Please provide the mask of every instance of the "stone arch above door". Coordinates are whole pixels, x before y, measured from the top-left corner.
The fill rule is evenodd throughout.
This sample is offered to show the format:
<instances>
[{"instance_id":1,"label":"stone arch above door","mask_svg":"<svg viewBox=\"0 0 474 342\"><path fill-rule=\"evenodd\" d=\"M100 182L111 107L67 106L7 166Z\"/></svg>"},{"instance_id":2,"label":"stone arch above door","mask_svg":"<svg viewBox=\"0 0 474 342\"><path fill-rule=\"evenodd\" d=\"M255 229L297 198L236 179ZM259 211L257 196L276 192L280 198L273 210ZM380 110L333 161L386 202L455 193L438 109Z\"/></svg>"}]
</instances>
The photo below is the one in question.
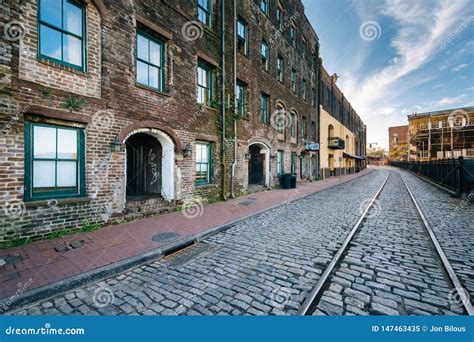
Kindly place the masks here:
<instances>
[{"instance_id":1,"label":"stone arch above door","mask_svg":"<svg viewBox=\"0 0 474 342\"><path fill-rule=\"evenodd\" d=\"M121 143L125 143L126 139L130 136L131 133L140 129L155 129L163 132L171 138L174 144L176 153L182 153L183 148L180 140L176 133L172 129L165 125L151 120L146 120L148 121L144 121L131 124L122 129L118 136L118 138Z\"/></svg>"},{"instance_id":2,"label":"stone arch above door","mask_svg":"<svg viewBox=\"0 0 474 342\"><path fill-rule=\"evenodd\" d=\"M130 131L124 138L119 138L122 143L124 143L131 137L138 133L144 133L156 138L161 145L161 194L163 198L168 201L174 200L177 198L176 189L176 181L177 177L176 175L177 171L175 165L175 153L176 147L173 139L164 131L154 128L139 128ZM125 178L125 182L127 182L126 177Z\"/></svg>"}]
</instances>

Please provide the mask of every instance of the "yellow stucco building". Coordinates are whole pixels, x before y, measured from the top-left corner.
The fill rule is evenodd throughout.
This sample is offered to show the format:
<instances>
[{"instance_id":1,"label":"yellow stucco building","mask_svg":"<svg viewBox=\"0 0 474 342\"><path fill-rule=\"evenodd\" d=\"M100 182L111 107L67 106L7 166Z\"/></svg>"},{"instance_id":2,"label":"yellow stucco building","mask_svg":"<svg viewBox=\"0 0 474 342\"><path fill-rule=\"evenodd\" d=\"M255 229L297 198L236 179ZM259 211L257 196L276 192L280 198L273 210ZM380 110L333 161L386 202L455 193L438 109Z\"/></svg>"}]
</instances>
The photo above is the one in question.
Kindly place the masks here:
<instances>
[{"instance_id":1,"label":"yellow stucco building","mask_svg":"<svg viewBox=\"0 0 474 342\"><path fill-rule=\"evenodd\" d=\"M366 143L366 127L360 118L350 104L336 85L337 75L329 76L323 67L322 72L320 115L320 161L321 175L325 178L332 176L357 172L365 167Z\"/></svg>"}]
</instances>

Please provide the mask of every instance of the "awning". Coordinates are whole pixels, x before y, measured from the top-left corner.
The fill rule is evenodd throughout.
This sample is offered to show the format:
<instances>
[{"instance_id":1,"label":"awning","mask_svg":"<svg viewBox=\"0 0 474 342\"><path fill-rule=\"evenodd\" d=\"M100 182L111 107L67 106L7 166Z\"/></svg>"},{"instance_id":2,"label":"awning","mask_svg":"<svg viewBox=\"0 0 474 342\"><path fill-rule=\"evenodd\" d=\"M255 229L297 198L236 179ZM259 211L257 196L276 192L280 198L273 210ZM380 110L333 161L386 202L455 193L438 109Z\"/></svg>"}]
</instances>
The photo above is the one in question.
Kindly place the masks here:
<instances>
[{"instance_id":1,"label":"awning","mask_svg":"<svg viewBox=\"0 0 474 342\"><path fill-rule=\"evenodd\" d=\"M365 157L357 156L344 152L343 155L344 157L358 160L365 160Z\"/></svg>"}]
</instances>

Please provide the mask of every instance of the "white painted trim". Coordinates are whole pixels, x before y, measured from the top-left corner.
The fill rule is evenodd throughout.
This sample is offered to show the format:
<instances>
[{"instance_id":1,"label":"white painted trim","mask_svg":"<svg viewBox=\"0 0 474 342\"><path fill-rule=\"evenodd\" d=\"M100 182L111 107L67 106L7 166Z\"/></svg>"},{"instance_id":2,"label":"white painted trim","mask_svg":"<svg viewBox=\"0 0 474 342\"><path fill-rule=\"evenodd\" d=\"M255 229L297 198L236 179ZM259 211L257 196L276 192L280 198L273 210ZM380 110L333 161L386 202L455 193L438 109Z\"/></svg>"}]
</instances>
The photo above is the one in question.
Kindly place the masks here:
<instances>
[{"instance_id":1,"label":"white painted trim","mask_svg":"<svg viewBox=\"0 0 474 342\"><path fill-rule=\"evenodd\" d=\"M266 144L262 142L253 142L248 145L249 150L252 145L256 145L260 147L263 151L262 154L265 154L265 186L269 188L270 186L271 176L270 171L271 155L271 151L270 147Z\"/></svg>"},{"instance_id":2,"label":"white painted trim","mask_svg":"<svg viewBox=\"0 0 474 342\"><path fill-rule=\"evenodd\" d=\"M123 144L132 136L138 133L145 133L157 139L162 146L162 159L161 163L162 167L161 174L161 196L167 201L176 200L176 186L175 181L177 172L179 175L179 170L175 170L175 146L173 140L164 132L157 129L149 128L140 128L129 133L122 142ZM125 170L127 169L127 155L125 161ZM125 185L127 181L127 175L125 171ZM124 195L126 198L126 190Z\"/></svg>"}]
</instances>

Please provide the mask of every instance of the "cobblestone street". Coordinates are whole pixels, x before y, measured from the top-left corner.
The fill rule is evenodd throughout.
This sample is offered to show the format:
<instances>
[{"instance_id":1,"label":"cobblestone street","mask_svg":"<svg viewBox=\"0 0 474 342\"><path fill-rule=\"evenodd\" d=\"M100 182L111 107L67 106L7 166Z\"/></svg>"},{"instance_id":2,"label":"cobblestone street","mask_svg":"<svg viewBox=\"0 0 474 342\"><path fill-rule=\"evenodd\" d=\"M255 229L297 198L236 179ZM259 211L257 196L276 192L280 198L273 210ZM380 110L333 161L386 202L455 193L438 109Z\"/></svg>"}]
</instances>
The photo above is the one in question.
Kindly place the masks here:
<instances>
[{"instance_id":1,"label":"cobblestone street","mask_svg":"<svg viewBox=\"0 0 474 342\"><path fill-rule=\"evenodd\" d=\"M352 242L347 254L333 276L317 307L315 314L361 314L408 315L449 314L462 313L463 309L449 304L449 294L452 289L447 278L443 272L443 268L430 241L428 234L420 223L417 212L403 184L399 173L391 171L391 176L381 195L370 212L367 219Z\"/></svg>"},{"instance_id":2,"label":"cobblestone street","mask_svg":"<svg viewBox=\"0 0 474 342\"><path fill-rule=\"evenodd\" d=\"M376 170L368 175L255 216L183 250L156 261L111 278L81 287L17 310L12 314L45 315L143 315L295 315L341 245L348 232L357 221L390 173L388 182L340 263L336 268L323 295L319 300L315 314L390 314L463 314L463 307L452 298L452 286L420 221L401 180L401 174L414 192L463 284L472 294L473 262L472 256L473 238L469 233L467 221L474 219L473 206L457 210L461 201L452 198L411 175L400 171Z\"/></svg>"}]
</instances>

